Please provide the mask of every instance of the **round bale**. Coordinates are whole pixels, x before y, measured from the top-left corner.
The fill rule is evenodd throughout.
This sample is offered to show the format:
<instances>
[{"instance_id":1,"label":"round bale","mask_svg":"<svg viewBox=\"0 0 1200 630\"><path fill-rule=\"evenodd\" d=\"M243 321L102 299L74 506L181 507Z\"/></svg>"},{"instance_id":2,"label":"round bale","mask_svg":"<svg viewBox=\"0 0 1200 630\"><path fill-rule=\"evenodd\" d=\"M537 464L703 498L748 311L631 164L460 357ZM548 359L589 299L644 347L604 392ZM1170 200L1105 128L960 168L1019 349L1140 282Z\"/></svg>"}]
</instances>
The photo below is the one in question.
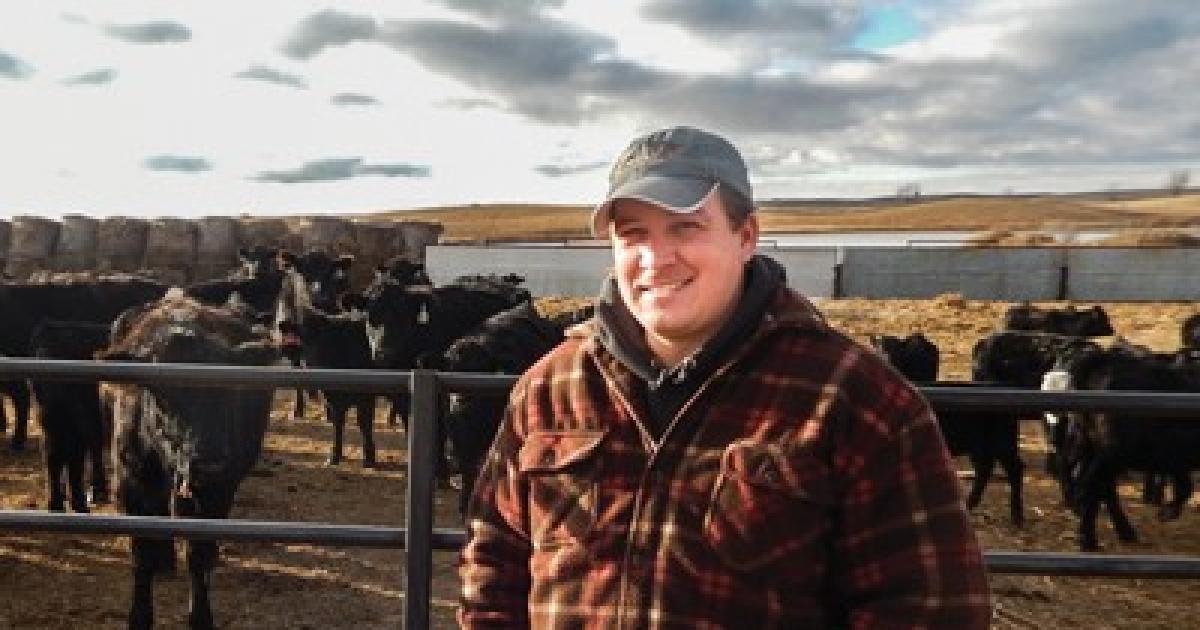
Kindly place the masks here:
<instances>
[{"instance_id":1,"label":"round bale","mask_svg":"<svg viewBox=\"0 0 1200 630\"><path fill-rule=\"evenodd\" d=\"M100 271L132 272L140 268L145 248L148 223L145 219L117 216L102 219L97 227L96 266Z\"/></svg>"},{"instance_id":2,"label":"round bale","mask_svg":"<svg viewBox=\"0 0 1200 630\"><path fill-rule=\"evenodd\" d=\"M418 221L402 221L401 225L404 241L404 256L415 262L425 262L425 248L430 245L437 245L444 228L441 223Z\"/></svg>"},{"instance_id":3,"label":"round bale","mask_svg":"<svg viewBox=\"0 0 1200 630\"><path fill-rule=\"evenodd\" d=\"M197 222L197 241L196 262L193 275L195 280L203 280L223 276L234 270L237 265L237 251L239 246L238 223L234 218L226 216L209 216L200 218Z\"/></svg>"},{"instance_id":4,"label":"round bale","mask_svg":"<svg viewBox=\"0 0 1200 630\"><path fill-rule=\"evenodd\" d=\"M196 224L191 220L167 217L160 217L151 221L147 228L145 250L142 267L170 272L173 279L181 278L185 281L191 280L191 271L196 263L197 231Z\"/></svg>"},{"instance_id":5,"label":"round bale","mask_svg":"<svg viewBox=\"0 0 1200 630\"><path fill-rule=\"evenodd\" d=\"M97 235L99 221L95 218L82 215L65 215L62 220L60 234L54 251L52 265L55 270L66 271L81 271L94 269L96 263Z\"/></svg>"},{"instance_id":6,"label":"round bale","mask_svg":"<svg viewBox=\"0 0 1200 630\"><path fill-rule=\"evenodd\" d=\"M12 222L10 248L5 270L8 275L15 278L25 278L34 270L47 268L49 266L61 227L59 223L42 217L24 215L13 217Z\"/></svg>"}]
</instances>

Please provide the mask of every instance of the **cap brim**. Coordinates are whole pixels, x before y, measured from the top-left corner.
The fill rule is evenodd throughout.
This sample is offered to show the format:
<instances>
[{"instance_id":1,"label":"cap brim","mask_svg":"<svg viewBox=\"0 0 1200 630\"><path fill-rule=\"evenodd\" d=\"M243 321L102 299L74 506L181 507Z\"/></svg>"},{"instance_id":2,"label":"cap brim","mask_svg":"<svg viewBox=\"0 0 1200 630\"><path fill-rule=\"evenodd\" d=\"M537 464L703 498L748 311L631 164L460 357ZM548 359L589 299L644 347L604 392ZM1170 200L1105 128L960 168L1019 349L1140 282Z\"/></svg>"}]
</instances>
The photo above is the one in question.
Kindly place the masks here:
<instances>
[{"instance_id":1,"label":"cap brim","mask_svg":"<svg viewBox=\"0 0 1200 630\"><path fill-rule=\"evenodd\" d=\"M614 191L600 204L593 210L591 226L594 237L602 237L607 235L607 228L611 218L611 210L614 202L620 199L636 199L656 205L672 212L681 214L695 212L718 185L710 180L657 176L647 176L627 183Z\"/></svg>"}]
</instances>

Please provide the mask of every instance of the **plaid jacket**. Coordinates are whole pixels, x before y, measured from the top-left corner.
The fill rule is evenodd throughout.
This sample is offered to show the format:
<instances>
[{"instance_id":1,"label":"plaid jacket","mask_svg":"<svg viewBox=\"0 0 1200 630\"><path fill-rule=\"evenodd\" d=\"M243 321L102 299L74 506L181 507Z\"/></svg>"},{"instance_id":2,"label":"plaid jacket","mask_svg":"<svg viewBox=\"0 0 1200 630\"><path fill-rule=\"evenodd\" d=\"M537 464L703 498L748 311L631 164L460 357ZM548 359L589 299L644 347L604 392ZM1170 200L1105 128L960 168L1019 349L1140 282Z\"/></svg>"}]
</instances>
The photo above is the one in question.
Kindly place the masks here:
<instances>
[{"instance_id":1,"label":"plaid jacket","mask_svg":"<svg viewBox=\"0 0 1200 630\"><path fill-rule=\"evenodd\" d=\"M780 288L757 331L708 377L655 444L645 429L634 376L598 343L586 324L517 381L508 410L478 481L460 564L463 589L459 621L466 628L936 628L988 628L991 604L980 551L961 499L959 483L929 407L920 395L876 355L829 327L800 295Z\"/></svg>"}]
</instances>

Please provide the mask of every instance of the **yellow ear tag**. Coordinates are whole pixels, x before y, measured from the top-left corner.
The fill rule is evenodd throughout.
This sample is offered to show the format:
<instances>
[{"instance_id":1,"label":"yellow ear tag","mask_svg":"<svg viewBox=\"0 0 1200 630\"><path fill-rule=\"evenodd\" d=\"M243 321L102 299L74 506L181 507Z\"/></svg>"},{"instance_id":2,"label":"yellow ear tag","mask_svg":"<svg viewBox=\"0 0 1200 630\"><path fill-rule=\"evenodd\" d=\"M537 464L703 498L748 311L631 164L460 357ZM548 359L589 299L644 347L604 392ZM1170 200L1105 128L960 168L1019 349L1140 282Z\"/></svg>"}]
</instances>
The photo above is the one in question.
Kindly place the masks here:
<instances>
[{"instance_id":1,"label":"yellow ear tag","mask_svg":"<svg viewBox=\"0 0 1200 630\"><path fill-rule=\"evenodd\" d=\"M428 308L427 304L422 304L421 309L418 315L417 319L417 323L423 325L428 324L430 319Z\"/></svg>"}]
</instances>

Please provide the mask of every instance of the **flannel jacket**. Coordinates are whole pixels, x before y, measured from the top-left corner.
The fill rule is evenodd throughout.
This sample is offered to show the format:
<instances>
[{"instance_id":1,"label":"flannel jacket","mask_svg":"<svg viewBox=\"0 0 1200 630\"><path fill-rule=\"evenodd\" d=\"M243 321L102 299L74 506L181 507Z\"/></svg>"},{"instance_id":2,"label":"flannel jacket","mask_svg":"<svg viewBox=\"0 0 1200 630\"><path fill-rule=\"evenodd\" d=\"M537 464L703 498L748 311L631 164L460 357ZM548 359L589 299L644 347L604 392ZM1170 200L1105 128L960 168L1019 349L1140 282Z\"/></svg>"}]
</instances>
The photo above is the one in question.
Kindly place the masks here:
<instances>
[{"instance_id":1,"label":"flannel jacket","mask_svg":"<svg viewBox=\"0 0 1200 630\"><path fill-rule=\"evenodd\" d=\"M877 355L828 326L810 302L783 286L774 295L758 329L729 353L685 404L657 443L646 430L634 376L596 341L592 321L569 331L568 339L526 372L513 388L507 412L480 475L467 521L468 541L459 560L463 588L458 620L464 628L909 628L987 628L991 615L986 573L950 458L925 399Z\"/></svg>"}]
</instances>

